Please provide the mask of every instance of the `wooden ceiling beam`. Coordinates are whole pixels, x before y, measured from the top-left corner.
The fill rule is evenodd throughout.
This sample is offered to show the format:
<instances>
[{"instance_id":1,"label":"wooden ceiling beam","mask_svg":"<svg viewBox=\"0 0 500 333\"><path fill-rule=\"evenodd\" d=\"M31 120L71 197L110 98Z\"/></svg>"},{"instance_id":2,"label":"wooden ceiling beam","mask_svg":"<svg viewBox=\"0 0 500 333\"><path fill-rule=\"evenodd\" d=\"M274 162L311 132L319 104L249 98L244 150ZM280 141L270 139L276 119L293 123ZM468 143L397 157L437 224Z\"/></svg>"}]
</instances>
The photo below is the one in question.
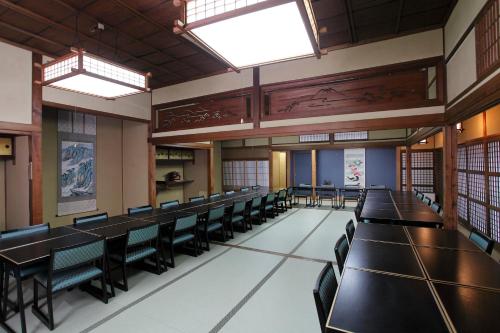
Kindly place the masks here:
<instances>
[{"instance_id":1,"label":"wooden ceiling beam","mask_svg":"<svg viewBox=\"0 0 500 333\"><path fill-rule=\"evenodd\" d=\"M400 25L402 16L405 3L405 0L400 0L399 3L399 7L397 16L395 29L394 33L397 34L399 33L400 29Z\"/></svg>"},{"instance_id":2,"label":"wooden ceiling beam","mask_svg":"<svg viewBox=\"0 0 500 333\"><path fill-rule=\"evenodd\" d=\"M29 36L31 38L37 39L45 42L52 45L62 48L67 48L69 47L63 44L58 42L54 41L44 37L36 33L31 32L13 25L0 20L0 26L13 31Z\"/></svg>"},{"instance_id":3,"label":"wooden ceiling beam","mask_svg":"<svg viewBox=\"0 0 500 333\"><path fill-rule=\"evenodd\" d=\"M154 50L154 52L159 53L168 58L170 62L178 61L200 73L204 73L204 71L196 67L191 65L184 62L180 59L171 54L167 53L163 50L158 48L150 43L147 42L141 39L139 39L127 33L121 29L117 27L110 24L101 18L97 18L92 15L83 9L76 8L68 3L64 0L52 0L77 14L78 13L83 14L95 21L102 23L106 26L120 34L135 43L141 44L145 46ZM153 53L148 53L145 55L137 56L140 58L151 54ZM164 64L159 64L160 66Z\"/></svg>"},{"instance_id":4,"label":"wooden ceiling beam","mask_svg":"<svg viewBox=\"0 0 500 333\"><path fill-rule=\"evenodd\" d=\"M77 33L74 29L32 11L28 9L13 3L7 0L0 0L0 5L9 8L17 13L59 29L66 32L73 34ZM182 75L179 74L165 68L157 65L148 61L135 56L121 49L115 48L111 46L106 43L99 40L81 32L78 31L78 36L83 37L83 38L99 45L103 47L113 51L117 51L125 55L131 59L134 59L145 64L150 67L175 76L182 78Z\"/></svg>"},{"instance_id":5,"label":"wooden ceiling beam","mask_svg":"<svg viewBox=\"0 0 500 333\"><path fill-rule=\"evenodd\" d=\"M344 0L344 1L349 28L349 31L352 43L357 43L358 41L357 33L356 31L354 18L352 9L352 5L351 0Z\"/></svg>"},{"instance_id":6,"label":"wooden ceiling beam","mask_svg":"<svg viewBox=\"0 0 500 333\"><path fill-rule=\"evenodd\" d=\"M148 16L139 11L122 0L111 0L121 6L129 10L135 15L145 21L151 24L159 29L159 31L165 31L169 33L174 35L179 41L181 37L176 35L172 33L172 29L165 26L152 19ZM227 64L219 58L215 57L206 50L193 43L188 44L195 49L199 51L220 63L222 66L227 67ZM180 44L185 44L184 39Z\"/></svg>"}]
</instances>

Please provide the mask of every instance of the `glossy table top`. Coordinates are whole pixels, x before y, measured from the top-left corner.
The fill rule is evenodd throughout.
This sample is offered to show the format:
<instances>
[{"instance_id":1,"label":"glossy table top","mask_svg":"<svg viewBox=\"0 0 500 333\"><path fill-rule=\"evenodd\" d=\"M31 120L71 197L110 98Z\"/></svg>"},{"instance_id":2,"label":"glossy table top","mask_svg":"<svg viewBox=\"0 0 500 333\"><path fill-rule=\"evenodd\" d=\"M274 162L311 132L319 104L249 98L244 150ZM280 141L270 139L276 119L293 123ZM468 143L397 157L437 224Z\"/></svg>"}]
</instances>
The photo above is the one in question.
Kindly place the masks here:
<instances>
[{"instance_id":1,"label":"glossy table top","mask_svg":"<svg viewBox=\"0 0 500 333\"><path fill-rule=\"evenodd\" d=\"M408 278L346 268L335 299L332 313L327 322L327 332L407 332L448 332L447 326L441 315L427 282L421 279Z\"/></svg>"},{"instance_id":2,"label":"glossy table top","mask_svg":"<svg viewBox=\"0 0 500 333\"><path fill-rule=\"evenodd\" d=\"M385 225L377 224L372 224L358 223L355 231L354 238L387 242L401 243L405 244L409 244L408 238L402 226Z\"/></svg>"},{"instance_id":3,"label":"glossy table top","mask_svg":"<svg viewBox=\"0 0 500 333\"><path fill-rule=\"evenodd\" d=\"M407 227L407 228L413 244L422 246L437 247L474 251L481 251L478 247L459 232L448 230L439 229L437 230L427 228L411 227Z\"/></svg>"},{"instance_id":4,"label":"glossy table top","mask_svg":"<svg viewBox=\"0 0 500 333\"><path fill-rule=\"evenodd\" d=\"M22 246L32 243L40 242L45 241L51 239L62 237L79 232L65 227L57 227L55 228L51 228L47 231L42 231L33 233L28 235L15 237L11 238L0 239L0 251L4 251L11 248Z\"/></svg>"}]
</instances>

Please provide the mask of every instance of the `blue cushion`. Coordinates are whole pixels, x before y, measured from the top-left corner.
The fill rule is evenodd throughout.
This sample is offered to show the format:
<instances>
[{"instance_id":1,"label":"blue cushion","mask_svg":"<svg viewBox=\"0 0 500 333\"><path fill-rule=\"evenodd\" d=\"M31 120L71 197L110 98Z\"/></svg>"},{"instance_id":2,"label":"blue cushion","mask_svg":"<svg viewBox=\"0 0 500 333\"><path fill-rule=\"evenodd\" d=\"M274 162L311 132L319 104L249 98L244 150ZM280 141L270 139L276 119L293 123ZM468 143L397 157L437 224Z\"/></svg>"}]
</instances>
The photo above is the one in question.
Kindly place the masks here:
<instances>
[{"instance_id":1,"label":"blue cushion","mask_svg":"<svg viewBox=\"0 0 500 333\"><path fill-rule=\"evenodd\" d=\"M64 289L96 277L102 274L101 270L94 266L83 266L73 270L65 271L58 273L54 273L52 279L52 291L56 291ZM48 273L43 273L36 274L34 278L47 288Z\"/></svg>"},{"instance_id":2,"label":"blue cushion","mask_svg":"<svg viewBox=\"0 0 500 333\"><path fill-rule=\"evenodd\" d=\"M243 221L243 216L233 216L231 220L232 223L235 223Z\"/></svg>"},{"instance_id":3,"label":"blue cushion","mask_svg":"<svg viewBox=\"0 0 500 333\"><path fill-rule=\"evenodd\" d=\"M47 232L49 229L48 223L43 225L35 226L9 231L9 230L2 232L0 238L4 239L18 237L29 235L40 232Z\"/></svg>"},{"instance_id":4,"label":"blue cushion","mask_svg":"<svg viewBox=\"0 0 500 333\"><path fill-rule=\"evenodd\" d=\"M193 197L188 200L191 202L197 202L205 200L206 199L202 196L198 197Z\"/></svg>"},{"instance_id":5,"label":"blue cushion","mask_svg":"<svg viewBox=\"0 0 500 333\"><path fill-rule=\"evenodd\" d=\"M222 228L222 224L220 223L212 223L214 224L209 224L207 227L207 231L210 232L215 231L213 230L217 230L221 228ZM199 228L200 230L204 230L204 228L203 226L199 226Z\"/></svg>"},{"instance_id":6,"label":"blue cushion","mask_svg":"<svg viewBox=\"0 0 500 333\"><path fill-rule=\"evenodd\" d=\"M147 247L135 250L128 253L125 259L125 262L128 263L136 261L150 256L155 253L157 252L156 248L150 247Z\"/></svg>"},{"instance_id":7,"label":"blue cushion","mask_svg":"<svg viewBox=\"0 0 500 333\"><path fill-rule=\"evenodd\" d=\"M224 206L220 206L218 207L209 209L208 215L208 219L209 221L213 221L221 218L224 216L225 208Z\"/></svg>"},{"instance_id":8,"label":"blue cushion","mask_svg":"<svg viewBox=\"0 0 500 333\"><path fill-rule=\"evenodd\" d=\"M140 244L157 238L159 229L159 225L157 224L153 224L148 226L137 229L130 230L129 232L128 241L128 246Z\"/></svg>"},{"instance_id":9,"label":"blue cushion","mask_svg":"<svg viewBox=\"0 0 500 333\"><path fill-rule=\"evenodd\" d=\"M143 206L139 207L131 208L128 209L129 215L134 215L142 213L148 213L153 211L153 207L149 205L147 206Z\"/></svg>"},{"instance_id":10,"label":"blue cushion","mask_svg":"<svg viewBox=\"0 0 500 333\"><path fill-rule=\"evenodd\" d=\"M74 219L74 223L75 225L87 223L96 222L104 222L108 221L108 214L106 213L102 213L104 214L100 214L82 217L76 218Z\"/></svg>"},{"instance_id":11,"label":"blue cushion","mask_svg":"<svg viewBox=\"0 0 500 333\"><path fill-rule=\"evenodd\" d=\"M273 205L266 205L265 208L265 210L268 210L273 209Z\"/></svg>"},{"instance_id":12,"label":"blue cushion","mask_svg":"<svg viewBox=\"0 0 500 333\"><path fill-rule=\"evenodd\" d=\"M175 245L189 241L193 239L194 239L194 235L190 233L186 233L186 234L179 235L174 237L173 244ZM163 238L162 237L162 241L166 243L170 243L170 239L167 237Z\"/></svg>"},{"instance_id":13,"label":"blue cushion","mask_svg":"<svg viewBox=\"0 0 500 333\"><path fill-rule=\"evenodd\" d=\"M260 211L258 210L254 210L250 212L251 217L252 216L255 216L260 214Z\"/></svg>"},{"instance_id":14,"label":"blue cushion","mask_svg":"<svg viewBox=\"0 0 500 333\"><path fill-rule=\"evenodd\" d=\"M168 201L160 204L160 208L163 209L167 209L172 207L176 207L179 206L179 202L178 200L174 200L172 201Z\"/></svg>"},{"instance_id":15,"label":"blue cushion","mask_svg":"<svg viewBox=\"0 0 500 333\"><path fill-rule=\"evenodd\" d=\"M469 237L470 240L472 241L479 247L484 251L487 251L489 246L490 241L478 233L476 230L472 231Z\"/></svg>"}]
</instances>

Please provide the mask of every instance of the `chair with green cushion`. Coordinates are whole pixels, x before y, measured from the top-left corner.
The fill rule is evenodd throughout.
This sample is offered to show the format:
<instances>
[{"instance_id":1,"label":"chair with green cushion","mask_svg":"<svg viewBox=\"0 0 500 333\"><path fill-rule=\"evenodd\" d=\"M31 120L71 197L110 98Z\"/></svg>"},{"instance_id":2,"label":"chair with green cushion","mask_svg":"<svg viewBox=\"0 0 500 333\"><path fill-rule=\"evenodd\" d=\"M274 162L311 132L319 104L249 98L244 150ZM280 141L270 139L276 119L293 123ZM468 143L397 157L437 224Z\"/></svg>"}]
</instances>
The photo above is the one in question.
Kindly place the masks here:
<instances>
[{"instance_id":1,"label":"chair with green cushion","mask_svg":"<svg viewBox=\"0 0 500 333\"><path fill-rule=\"evenodd\" d=\"M151 213L153 212L153 207L150 205L146 205L144 206L136 207L132 208L128 208L128 216L133 216L142 214Z\"/></svg>"},{"instance_id":2,"label":"chair with green cushion","mask_svg":"<svg viewBox=\"0 0 500 333\"><path fill-rule=\"evenodd\" d=\"M264 219L265 223L267 220L268 213L272 219L273 218L275 217L275 207L274 203L275 197L275 193L268 193L267 195L262 198L262 205L261 207L262 211L262 215Z\"/></svg>"},{"instance_id":3,"label":"chair with green cushion","mask_svg":"<svg viewBox=\"0 0 500 333\"><path fill-rule=\"evenodd\" d=\"M89 223L93 223L104 222L108 221L108 214L106 213L100 213L102 214L97 214L88 216L78 217L73 219L73 225L79 225Z\"/></svg>"},{"instance_id":4,"label":"chair with green cushion","mask_svg":"<svg viewBox=\"0 0 500 333\"><path fill-rule=\"evenodd\" d=\"M209 197L210 200L215 200L219 199L221 195L219 194L221 193L213 193L215 194L211 194Z\"/></svg>"},{"instance_id":5,"label":"chair with green cushion","mask_svg":"<svg viewBox=\"0 0 500 333\"><path fill-rule=\"evenodd\" d=\"M420 192L418 194L417 192L417 197L418 199L423 201L424 197L424 194Z\"/></svg>"},{"instance_id":6,"label":"chair with green cushion","mask_svg":"<svg viewBox=\"0 0 500 333\"><path fill-rule=\"evenodd\" d=\"M261 204L262 198L260 197L254 197L251 202L249 209L249 216L250 224L252 224L253 220L256 219L258 224L261 224L262 222Z\"/></svg>"},{"instance_id":7,"label":"chair with green cushion","mask_svg":"<svg viewBox=\"0 0 500 333\"><path fill-rule=\"evenodd\" d=\"M205 250L210 251L209 240L210 242L209 235L217 231L221 231L222 239L225 243L226 240L225 235L224 221L225 207L224 205L219 205L209 209L207 218L198 226L198 232L202 235L206 245Z\"/></svg>"},{"instance_id":8,"label":"chair with green cushion","mask_svg":"<svg viewBox=\"0 0 500 333\"><path fill-rule=\"evenodd\" d=\"M283 189L279 190L278 194L275 200L275 206L276 212L280 212L284 213L287 209L286 205L287 191L286 189Z\"/></svg>"},{"instance_id":9,"label":"chair with green cushion","mask_svg":"<svg viewBox=\"0 0 500 333\"><path fill-rule=\"evenodd\" d=\"M47 270L48 261L24 266L16 270L7 263L0 264L0 294L2 301L2 313L7 314L7 307L21 310L24 317L24 309L25 305L22 297L19 296L23 294L22 282L32 277L36 274ZM0 239L8 239L33 236L39 233L46 233L50 231L50 223L4 231L0 233ZM9 279L11 275L16 279L17 299L16 301L12 301L8 298L9 288ZM21 304L18 304L20 300Z\"/></svg>"},{"instance_id":10,"label":"chair with green cushion","mask_svg":"<svg viewBox=\"0 0 500 333\"><path fill-rule=\"evenodd\" d=\"M316 308L322 332L324 331L326 326L326 322L332 306L338 285L333 266L332 262L328 262L322 270L319 275L316 282L315 287L313 290L313 295L315 300Z\"/></svg>"},{"instance_id":11,"label":"chair with green cushion","mask_svg":"<svg viewBox=\"0 0 500 333\"><path fill-rule=\"evenodd\" d=\"M50 330L54 330L53 305L53 297L55 293L86 283L96 279L100 280L102 294L100 299L107 304L108 300L107 290L105 278L106 266L105 254L106 252L106 243L105 239L99 239L85 243L57 249L52 249L50 256L50 264L47 272L37 273L34 278L34 293L33 312ZM43 287L46 291L48 315L42 312L39 303L39 287Z\"/></svg>"},{"instance_id":12,"label":"chair with green cushion","mask_svg":"<svg viewBox=\"0 0 500 333\"><path fill-rule=\"evenodd\" d=\"M231 195L235 193L235 191L231 190L232 191L227 191L223 194L227 195Z\"/></svg>"},{"instance_id":13,"label":"chair with green cushion","mask_svg":"<svg viewBox=\"0 0 500 333\"><path fill-rule=\"evenodd\" d=\"M122 250L117 253L113 253L109 256L113 261L118 263L118 266L114 267L113 270L121 267L123 284L115 282L116 287L128 292L127 271L127 266L136 262L143 261L147 258L155 257L155 264L156 274L160 275L162 271L160 263L159 236L159 223L153 223L147 225L128 229L126 239L123 245Z\"/></svg>"},{"instance_id":14,"label":"chair with green cushion","mask_svg":"<svg viewBox=\"0 0 500 333\"><path fill-rule=\"evenodd\" d=\"M197 226L198 214L196 213L186 216L176 217L174 223L168 226L167 230L162 236L161 241L163 245L162 249L168 248L170 252L170 262L165 262L167 266L175 267L174 248L192 242L195 258L198 254L198 245ZM163 254L164 259L165 261L165 257Z\"/></svg>"},{"instance_id":15,"label":"chair with green cushion","mask_svg":"<svg viewBox=\"0 0 500 333\"><path fill-rule=\"evenodd\" d=\"M246 202L242 201L234 201L229 213L226 217L226 224L228 227L230 233L230 237L234 239L234 224L241 225L243 232L246 232L245 209Z\"/></svg>"},{"instance_id":16,"label":"chair with green cushion","mask_svg":"<svg viewBox=\"0 0 500 333\"><path fill-rule=\"evenodd\" d=\"M346 234L350 244L352 243L352 240L354 235L355 229L354 224L352 218L351 221L350 219L346 225L345 230L346 228Z\"/></svg>"},{"instance_id":17,"label":"chair with green cushion","mask_svg":"<svg viewBox=\"0 0 500 333\"><path fill-rule=\"evenodd\" d=\"M249 188L247 187L243 187L239 190L242 192L248 192L249 190Z\"/></svg>"},{"instance_id":18,"label":"chair with green cushion","mask_svg":"<svg viewBox=\"0 0 500 333\"><path fill-rule=\"evenodd\" d=\"M438 214L440 214L442 210L442 208L440 204L436 202L433 202L431 206L431 209Z\"/></svg>"},{"instance_id":19,"label":"chair with green cushion","mask_svg":"<svg viewBox=\"0 0 500 333\"><path fill-rule=\"evenodd\" d=\"M340 274L343 274L342 273L349 249L349 245L345 234L343 234L338 240L335 245L334 249L338 267L339 269Z\"/></svg>"},{"instance_id":20,"label":"chair with green cushion","mask_svg":"<svg viewBox=\"0 0 500 333\"><path fill-rule=\"evenodd\" d=\"M160 204L160 209L168 209L176 207L180 206L179 205L179 200L171 200L173 201L168 201L161 203Z\"/></svg>"},{"instance_id":21,"label":"chair with green cushion","mask_svg":"<svg viewBox=\"0 0 500 333\"><path fill-rule=\"evenodd\" d=\"M469 239L473 242L482 250L491 256L494 245L494 241L485 235L475 228L473 228L469 236Z\"/></svg>"},{"instance_id":22,"label":"chair with green cushion","mask_svg":"<svg viewBox=\"0 0 500 333\"><path fill-rule=\"evenodd\" d=\"M431 202L432 202L430 198L428 197L423 197L425 198L421 201L428 206L431 206Z\"/></svg>"},{"instance_id":23,"label":"chair with green cushion","mask_svg":"<svg viewBox=\"0 0 500 333\"><path fill-rule=\"evenodd\" d=\"M189 202L197 202L204 201L205 199L205 197L203 196L195 196L197 197L193 197L189 198Z\"/></svg>"},{"instance_id":24,"label":"chair with green cushion","mask_svg":"<svg viewBox=\"0 0 500 333\"><path fill-rule=\"evenodd\" d=\"M293 208L292 203L294 199L293 200L294 192L294 188L292 187L288 187L286 190L286 201L289 203L288 208L291 209Z\"/></svg>"}]
</instances>

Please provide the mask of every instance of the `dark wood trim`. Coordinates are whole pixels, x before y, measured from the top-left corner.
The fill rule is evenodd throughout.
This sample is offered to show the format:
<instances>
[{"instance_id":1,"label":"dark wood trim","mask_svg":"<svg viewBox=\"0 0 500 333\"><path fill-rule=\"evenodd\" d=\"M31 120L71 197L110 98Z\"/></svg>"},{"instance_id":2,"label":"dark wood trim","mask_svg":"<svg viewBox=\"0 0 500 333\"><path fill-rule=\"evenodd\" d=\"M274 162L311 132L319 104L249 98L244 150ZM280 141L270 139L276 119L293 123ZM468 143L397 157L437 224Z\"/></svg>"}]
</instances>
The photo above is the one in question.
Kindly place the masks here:
<instances>
[{"instance_id":1,"label":"dark wood trim","mask_svg":"<svg viewBox=\"0 0 500 333\"><path fill-rule=\"evenodd\" d=\"M260 128L261 101L260 74L260 67L253 67L253 76L252 99L252 116L253 120L254 128Z\"/></svg>"},{"instance_id":2,"label":"dark wood trim","mask_svg":"<svg viewBox=\"0 0 500 333\"><path fill-rule=\"evenodd\" d=\"M418 127L443 126L444 122L444 113L431 114L402 117L384 118L350 121L322 123L316 124L287 126L267 128L262 128L246 130L221 131L215 132L152 138L149 140L154 144L165 144L219 140L226 140L276 136L284 136L306 134L322 133L334 131L365 130L388 129L413 128Z\"/></svg>"},{"instance_id":3,"label":"dark wood trim","mask_svg":"<svg viewBox=\"0 0 500 333\"><path fill-rule=\"evenodd\" d=\"M344 0L344 3L347 17L349 32L351 40L351 43L356 43L358 40L355 25L354 16L353 16L351 0Z\"/></svg>"},{"instance_id":4,"label":"dark wood trim","mask_svg":"<svg viewBox=\"0 0 500 333\"><path fill-rule=\"evenodd\" d=\"M30 223L33 225L43 223L43 198L42 175L42 135L41 131L34 131L29 138L29 158L31 171L29 195L30 193ZM42 61L42 55L34 53L32 55L32 124L41 130L42 124L42 87L40 83L42 78L42 71L41 67Z\"/></svg>"},{"instance_id":5,"label":"dark wood trim","mask_svg":"<svg viewBox=\"0 0 500 333\"><path fill-rule=\"evenodd\" d=\"M146 120L144 119L126 116L121 115L107 112L90 109L74 106L58 103L46 101L42 101L43 106L60 109L72 111L89 114L97 116L107 117L114 118L122 120L127 120L150 124L150 120Z\"/></svg>"},{"instance_id":6,"label":"dark wood trim","mask_svg":"<svg viewBox=\"0 0 500 333\"><path fill-rule=\"evenodd\" d=\"M418 143L422 140L426 139L440 132L441 132L442 128L440 127L432 127L430 128L425 128L417 132L406 140L406 145L411 146Z\"/></svg>"},{"instance_id":7,"label":"dark wood trim","mask_svg":"<svg viewBox=\"0 0 500 333\"><path fill-rule=\"evenodd\" d=\"M412 176L412 151L411 146L406 146L406 151L405 149L406 155L406 171L405 169L406 175L406 191L407 191L411 192L413 187Z\"/></svg>"},{"instance_id":8,"label":"dark wood trim","mask_svg":"<svg viewBox=\"0 0 500 333\"><path fill-rule=\"evenodd\" d=\"M396 147L401 146L406 144L405 140L398 140L396 141L372 142L367 141L359 142L351 142L331 144L299 145L301 144L279 145L275 145L271 146L272 150L289 151L311 150L313 149L320 150L357 148L363 148L386 147Z\"/></svg>"},{"instance_id":9,"label":"dark wood trim","mask_svg":"<svg viewBox=\"0 0 500 333\"><path fill-rule=\"evenodd\" d=\"M485 83L476 90L451 107L446 109L446 122L450 124L459 122L471 117L494 106L500 102L500 74L497 75Z\"/></svg>"},{"instance_id":10,"label":"dark wood trim","mask_svg":"<svg viewBox=\"0 0 500 333\"><path fill-rule=\"evenodd\" d=\"M395 29L394 32L396 34L398 34L400 30L400 24L403 11L405 3L405 0L399 0L399 7L398 12Z\"/></svg>"},{"instance_id":11,"label":"dark wood trim","mask_svg":"<svg viewBox=\"0 0 500 333\"><path fill-rule=\"evenodd\" d=\"M156 199L157 195L156 190L156 146L148 142L148 194L149 204L154 207L156 207ZM148 126L148 130L149 136L151 136L152 130L152 125L151 122Z\"/></svg>"},{"instance_id":12,"label":"dark wood trim","mask_svg":"<svg viewBox=\"0 0 500 333\"><path fill-rule=\"evenodd\" d=\"M453 125L447 125L443 127L444 138L443 147L443 154L444 186L444 228L454 230L457 228L458 215L457 212L458 188L457 153L458 144L457 146L457 132L456 127Z\"/></svg>"},{"instance_id":13,"label":"dark wood trim","mask_svg":"<svg viewBox=\"0 0 500 333\"><path fill-rule=\"evenodd\" d=\"M215 162L214 157L215 159L215 154L214 147L213 147L209 149L208 164L208 187L207 192L208 190L208 195L214 193L215 187L215 177L216 179L215 170ZM220 168L223 169L223 167Z\"/></svg>"},{"instance_id":14,"label":"dark wood trim","mask_svg":"<svg viewBox=\"0 0 500 333\"><path fill-rule=\"evenodd\" d=\"M41 126L33 124L26 124L0 121L0 133L11 134L27 135L31 135L32 132L41 132Z\"/></svg>"},{"instance_id":15,"label":"dark wood trim","mask_svg":"<svg viewBox=\"0 0 500 333\"><path fill-rule=\"evenodd\" d=\"M274 187L273 176L274 176L273 169L273 150L269 149L268 151L269 171L269 187L271 190L272 191L274 190L273 185ZM256 169L257 171L257 168Z\"/></svg>"},{"instance_id":16,"label":"dark wood trim","mask_svg":"<svg viewBox=\"0 0 500 333\"><path fill-rule=\"evenodd\" d=\"M450 53L446 58L445 56L445 63L447 64L455 54L461 46L468 35L472 30L475 26L480 16L484 9L488 5L489 1L486 1L485 3L471 22L458 41L453 48ZM451 11L450 14L451 16Z\"/></svg>"}]
</instances>

